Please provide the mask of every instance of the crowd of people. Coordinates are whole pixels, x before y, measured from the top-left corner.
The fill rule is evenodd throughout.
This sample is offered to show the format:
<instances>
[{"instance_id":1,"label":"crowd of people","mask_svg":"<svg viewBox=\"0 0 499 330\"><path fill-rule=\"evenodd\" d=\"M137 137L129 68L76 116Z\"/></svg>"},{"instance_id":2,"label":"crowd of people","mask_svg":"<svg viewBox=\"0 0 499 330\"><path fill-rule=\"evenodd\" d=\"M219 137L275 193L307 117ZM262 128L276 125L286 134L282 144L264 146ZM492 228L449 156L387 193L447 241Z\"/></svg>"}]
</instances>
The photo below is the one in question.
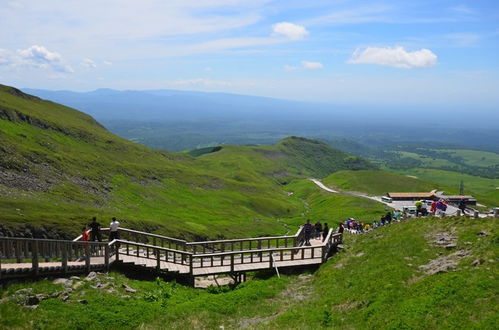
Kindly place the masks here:
<instances>
[{"instance_id":1,"label":"crowd of people","mask_svg":"<svg viewBox=\"0 0 499 330\"><path fill-rule=\"evenodd\" d=\"M311 246L310 240L313 239L324 241L326 239L328 234L330 230L328 224L329 223L324 223L324 227L319 220L313 226L310 222L310 220L306 220L308 221L303 225L304 231L304 235L305 245L307 246Z\"/></svg>"}]
</instances>

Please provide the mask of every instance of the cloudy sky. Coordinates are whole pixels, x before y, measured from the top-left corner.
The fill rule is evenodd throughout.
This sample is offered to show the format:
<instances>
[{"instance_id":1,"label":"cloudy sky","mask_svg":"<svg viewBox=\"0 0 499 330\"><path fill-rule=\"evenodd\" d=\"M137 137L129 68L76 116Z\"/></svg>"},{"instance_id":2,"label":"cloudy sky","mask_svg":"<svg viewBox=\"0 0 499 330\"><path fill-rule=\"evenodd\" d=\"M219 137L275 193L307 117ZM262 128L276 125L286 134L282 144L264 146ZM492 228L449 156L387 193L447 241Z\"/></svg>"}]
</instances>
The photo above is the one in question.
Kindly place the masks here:
<instances>
[{"instance_id":1,"label":"cloudy sky","mask_svg":"<svg viewBox=\"0 0 499 330\"><path fill-rule=\"evenodd\" d=\"M393 103L469 105L498 110L499 102L499 1L493 0L278 0L84 0L0 0L0 83L23 87L50 89L90 90L103 87L122 89L175 89L230 92L293 99L341 103L374 104Z\"/></svg>"}]
</instances>

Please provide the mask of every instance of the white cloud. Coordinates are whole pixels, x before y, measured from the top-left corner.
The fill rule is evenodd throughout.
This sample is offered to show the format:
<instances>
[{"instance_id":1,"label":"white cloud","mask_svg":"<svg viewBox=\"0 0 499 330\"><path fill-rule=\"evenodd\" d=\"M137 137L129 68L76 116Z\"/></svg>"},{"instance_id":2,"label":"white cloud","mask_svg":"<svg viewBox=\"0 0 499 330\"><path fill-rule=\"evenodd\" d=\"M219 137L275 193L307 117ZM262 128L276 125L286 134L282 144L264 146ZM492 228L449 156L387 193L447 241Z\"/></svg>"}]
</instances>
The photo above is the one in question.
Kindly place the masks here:
<instances>
[{"instance_id":1,"label":"white cloud","mask_svg":"<svg viewBox=\"0 0 499 330\"><path fill-rule=\"evenodd\" d=\"M402 68L415 68L430 67L436 65L437 61L437 56L431 51L427 49L422 49L415 51L406 51L402 46L398 46L394 47L368 47L363 50L359 49L355 50L348 62L351 64L372 64Z\"/></svg>"},{"instance_id":2,"label":"white cloud","mask_svg":"<svg viewBox=\"0 0 499 330\"><path fill-rule=\"evenodd\" d=\"M463 4L459 5L458 5L451 8L452 11L463 14L475 14L475 11L469 7Z\"/></svg>"},{"instance_id":3,"label":"white cloud","mask_svg":"<svg viewBox=\"0 0 499 330\"><path fill-rule=\"evenodd\" d=\"M110 61L103 61L103 64L108 66L112 66L114 64Z\"/></svg>"},{"instance_id":4,"label":"white cloud","mask_svg":"<svg viewBox=\"0 0 499 330\"><path fill-rule=\"evenodd\" d=\"M482 38L480 35L471 33L453 33L455 34L450 34L446 36L449 40L451 40L456 46L461 47L469 47L477 45Z\"/></svg>"},{"instance_id":5,"label":"white cloud","mask_svg":"<svg viewBox=\"0 0 499 330\"><path fill-rule=\"evenodd\" d=\"M70 66L65 64L60 54L56 52L51 52L43 46L34 45L26 49L17 51L20 60L20 64L32 66L40 68L51 68L54 70L59 72L70 73L75 72Z\"/></svg>"},{"instance_id":6,"label":"white cloud","mask_svg":"<svg viewBox=\"0 0 499 330\"><path fill-rule=\"evenodd\" d=\"M0 50L0 66L5 65L9 65L11 63L10 54L7 50L1 49Z\"/></svg>"},{"instance_id":7,"label":"white cloud","mask_svg":"<svg viewBox=\"0 0 499 330\"><path fill-rule=\"evenodd\" d=\"M312 69L310 70L320 69L324 67L322 63L318 62L316 62L302 61L302 67L306 69Z\"/></svg>"},{"instance_id":8,"label":"white cloud","mask_svg":"<svg viewBox=\"0 0 499 330\"><path fill-rule=\"evenodd\" d=\"M287 22L281 22L273 25L273 36L283 36L291 40L300 40L306 37L309 33L305 27L303 26Z\"/></svg>"},{"instance_id":9,"label":"white cloud","mask_svg":"<svg viewBox=\"0 0 499 330\"><path fill-rule=\"evenodd\" d=\"M82 60L81 65L82 66L88 68L96 68L97 66L95 62L92 59L86 58Z\"/></svg>"},{"instance_id":10,"label":"white cloud","mask_svg":"<svg viewBox=\"0 0 499 330\"><path fill-rule=\"evenodd\" d=\"M298 67L289 65L284 65L283 70L287 72L293 72L298 70Z\"/></svg>"}]
</instances>

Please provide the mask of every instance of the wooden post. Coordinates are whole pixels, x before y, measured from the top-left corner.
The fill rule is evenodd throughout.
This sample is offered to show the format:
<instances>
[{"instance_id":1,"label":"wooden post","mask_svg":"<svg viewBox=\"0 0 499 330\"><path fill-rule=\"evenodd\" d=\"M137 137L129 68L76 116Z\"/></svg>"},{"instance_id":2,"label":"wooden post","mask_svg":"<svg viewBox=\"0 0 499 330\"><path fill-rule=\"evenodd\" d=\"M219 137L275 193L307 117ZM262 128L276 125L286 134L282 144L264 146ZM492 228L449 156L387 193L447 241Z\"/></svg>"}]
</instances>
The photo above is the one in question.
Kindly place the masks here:
<instances>
[{"instance_id":1,"label":"wooden post","mask_svg":"<svg viewBox=\"0 0 499 330\"><path fill-rule=\"evenodd\" d=\"M16 259L17 263L21 263L21 257L20 248L20 244L23 242L19 241L16 241L15 244L15 249Z\"/></svg>"},{"instance_id":2,"label":"wooden post","mask_svg":"<svg viewBox=\"0 0 499 330\"><path fill-rule=\"evenodd\" d=\"M61 264L63 271L64 274L68 273L67 272L68 255L67 250L67 245L66 243L62 243L61 245L62 251L62 260Z\"/></svg>"},{"instance_id":3,"label":"wooden post","mask_svg":"<svg viewBox=\"0 0 499 330\"><path fill-rule=\"evenodd\" d=\"M499 208L495 208L494 211L494 218L499 218Z\"/></svg>"},{"instance_id":4,"label":"wooden post","mask_svg":"<svg viewBox=\"0 0 499 330\"><path fill-rule=\"evenodd\" d=\"M272 269L273 265L272 266L273 260L273 251L269 251L269 268Z\"/></svg>"},{"instance_id":5,"label":"wooden post","mask_svg":"<svg viewBox=\"0 0 499 330\"><path fill-rule=\"evenodd\" d=\"M457 216L460 217L462 216L461 211L459 208L456 213Z\"/></svg>"},{"instance_id":6,"label":"wooden post","mask_svg":"<svg viewBox=\"0 0 499 330\"><path fill-rule=\"evenodd\" d=\"M474 210L474 218L479 218L479 212L476 210Z\"/></svg>"},{"instance_id":7,"label":"wooden post","mask_svg":"<svg viewBox=\"0 0 499 330\"><path fill-rule=\"evenodd\" d=\"M110 257L109 245L107 243L105 246L105 253L104 257L106 273L107 272L109 271L109 267L110 263L109 261Z\"/></svg>"},{"instance_id":8,"label":"wooden post","mask_svg":"<svg viewBox=\"0 0 499 330\"><path fill-rule=\"evenodd\" d=\"M190 264L189 267L189 271L192 277L193 275L193 254L190 254L189 257L190 262L188 263Z\"/></svg>"},{"instance_id":9,"label":"wooden post","mask_svg":"<svg viewBox=\"0 0 499 330\"><path fill-rule=\"evenodd\" d=\"M117 243L115 243L115 261L118 261L119 259L119 244ZM129 255L129 247L127 243L127 255Z\"/></svg>"},{"instance_id":10,"label":"wooden post","mask_svg":"<svg viewBox=\"0 0 499 330\"><path fill-rule=\"evenodd\" d=\"M91 257L91 253L89 248L86 248L85 251L85 261L86 271L89 272L90 272L90 265Z\"/></svg>"},{"instance_id":11,"label":"wooden post","mask_svg":"<svg viewBox=\"0 0 499 330\"><path fill-rule=\"evenodd\" d=\"M159 250L158 250L156 250L156 270L159 272L161 268L160 261L161 263L160 252Z\"/></svg>"},{"instance_id":12,"label":"wooden post","mask_svg":"<svg viewBox=\"0 0 499 330\"><path fill-rule=\"evenodd\" d=\"M36 275L37 277L39 269L38 254L38 242L37 240L33 240L32 243L32 266L35 277Z\"/></svg>"},{"instance_id":13,"label":"wooden post","mask_svg":"<svg viewBox=\"0 0 499 330\"><path fill-rule=\"evenodd\" d=\"M231 254L230 261L230 269L231 273L234 272L234 254Z\"/></svg>"}]
</instances>

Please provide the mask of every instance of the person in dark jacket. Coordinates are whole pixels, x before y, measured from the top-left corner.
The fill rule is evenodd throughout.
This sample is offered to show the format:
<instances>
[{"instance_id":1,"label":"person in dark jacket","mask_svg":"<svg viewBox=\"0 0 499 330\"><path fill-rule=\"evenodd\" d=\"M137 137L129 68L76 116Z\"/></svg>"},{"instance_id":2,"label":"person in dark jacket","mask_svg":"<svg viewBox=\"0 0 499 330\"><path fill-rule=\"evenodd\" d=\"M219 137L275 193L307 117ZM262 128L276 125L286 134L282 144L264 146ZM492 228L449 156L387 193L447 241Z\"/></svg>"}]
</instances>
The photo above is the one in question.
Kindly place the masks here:
<instances>
[{"instance_id":1,"label":"person in dark jacket","mask_svg":"<svg viewBox=\"0 0 499 330\"><path fill-rule=\"evenodd\" d=\"M322 230L322 225L319 220L315 223L314 227L315 235L315 239L320 239Z\"/></svg>"},{"instance_id":2,"label":"person in dark jacket","mask_svg":"<svg viewBox=\"0 0 499 330\"><path fill-rule=\"evenodd\" d=\"M461 211L462 213L462 215L466 215L466 202L464 198L465 197L462 197L459 203L458 207Z\"/></svg>"},{"instance_id":3,"label":"person in dark jacket","mask_svg":"<svg viewBox=\"0 0 499 330\"><path fill-rule=\"evenodd\" d=\"M344 225L341 221L339 224L338 233L342 234L344 231Z\"/></svg>"},{"instance_id":4,"label":"person in dark jacket","mask_svg":"<svg viewBox=\"0 0 499 330\"><path fill-rule=\"evenodd\" d=\"M97 239L100 243L102 240L100 230L101 230L101 226L100 223L97 222L96 217L94 217L93 216L92 221L89 225L89 226L91 229L90 235L91 237L91 241L96 241Z\"/></svg>"},{"instance_id":5,"label":"person in dark jacket","mask_svg":"<svg viewBox=\"0 0 499 330\"><path fill-rule=\"evenodd\" d=\"M308 221L304 224L304 234L305 244L303 245L310 246L310 241L312 230L312 225L310 224L310 220L306 220Z\"/></svg>"},{"instance_id":6,"label":"person in dark jacket","mask_svg":"<svg viewBox=\"0 0 499 330\"><path fill-rule=\"evenodd\" d=\"M329 228L327 223L325 223L323 229L323 233L322 231L323 240L321 241L325 241L325 239L326 239L329 232Z\"/></svg>"}]
</instances>

